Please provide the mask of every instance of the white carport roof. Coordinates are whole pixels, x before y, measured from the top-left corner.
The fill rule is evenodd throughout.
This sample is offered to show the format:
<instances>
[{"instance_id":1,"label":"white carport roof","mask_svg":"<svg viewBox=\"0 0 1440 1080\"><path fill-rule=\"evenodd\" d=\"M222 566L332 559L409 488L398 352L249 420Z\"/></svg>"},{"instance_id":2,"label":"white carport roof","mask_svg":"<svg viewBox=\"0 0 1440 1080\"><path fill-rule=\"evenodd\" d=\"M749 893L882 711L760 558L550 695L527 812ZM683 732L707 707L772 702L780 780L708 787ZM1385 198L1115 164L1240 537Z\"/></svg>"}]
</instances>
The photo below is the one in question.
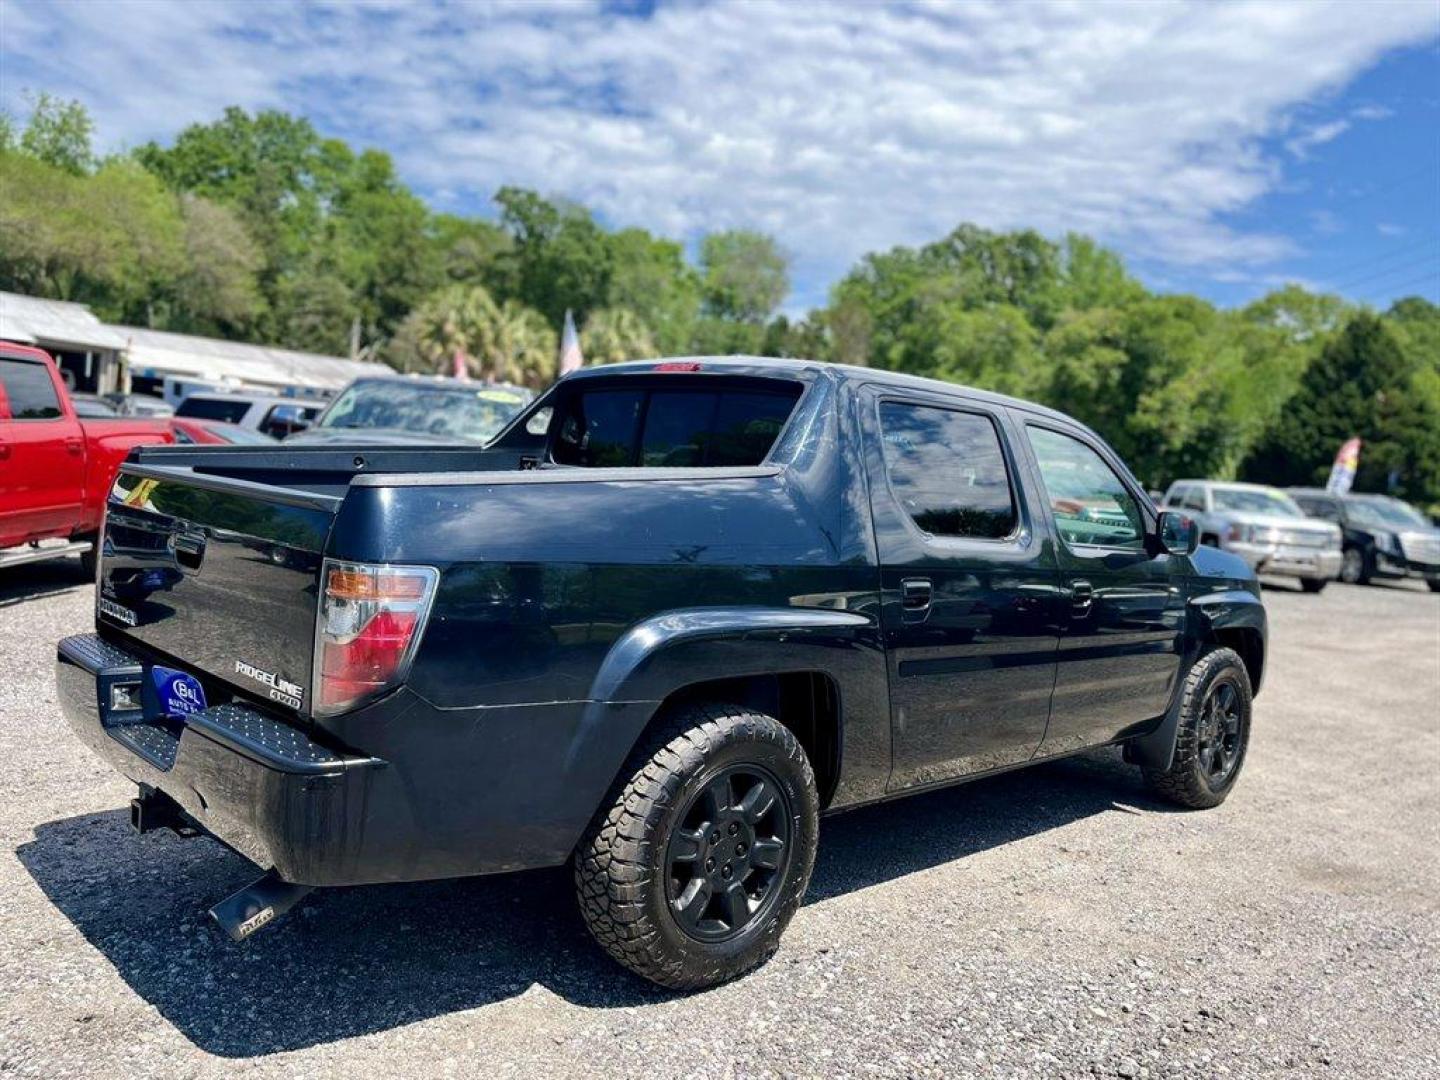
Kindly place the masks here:
<instances>
[{"instance_id":1,"label":"white carport roof","mask_svg":"<svg viewBox=\"0 0 1440 1080\"><path fill-rule=\"evenodd\" d=\"M390 375L394 372L386 365L257 345L123 326L110 326L121 337L131 374L158 378L167 375L185 375L216 381L232 380L255 386L283 387L290 386L339 389L361 375Z\"/></svg>"},{"instance_id":2,"label":"white carport roof","mask_svg":"<svg viewBox=\"0 0 1440 1080\"><path fill-rule=\"evenodd\" d=\"M63 301L42 299L8 292L0 292L0 338L19 342L61 345L79 349L96 349L117 350L123 347L124 339L116 330L101 323L84 304Z\"/></svg>"}]
</instances>

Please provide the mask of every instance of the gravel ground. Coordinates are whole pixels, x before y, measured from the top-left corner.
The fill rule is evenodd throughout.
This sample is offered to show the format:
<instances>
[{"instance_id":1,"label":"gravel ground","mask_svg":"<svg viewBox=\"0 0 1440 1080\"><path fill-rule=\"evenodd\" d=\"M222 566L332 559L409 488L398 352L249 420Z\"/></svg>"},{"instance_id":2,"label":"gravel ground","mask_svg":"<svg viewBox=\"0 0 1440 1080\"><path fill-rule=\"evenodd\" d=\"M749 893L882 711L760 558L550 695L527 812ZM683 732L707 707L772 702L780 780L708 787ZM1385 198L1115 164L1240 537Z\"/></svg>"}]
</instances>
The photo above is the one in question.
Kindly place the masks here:
<instances>
[{"instance_id":1,"label":"gravel ground","mask_svg":"<svg viewBox=\"0 0 1440 1080\"><path fill-rule=\"evenodd\" d=\"M206 924L204 908L254 876L252 867L211 841L129 836L124 808L133 792L64 729L52 691L53 642L90 624L91 591L74 566L60 563L0 577L0 897L0 1074L27 1076L628 1075L1083 1076L1435 1076L1440 1038L1440 599L1412 587L1332 587L1319 597L1269 589L1273 651L1245 774L1234 796L1215 812L1176 813L1150 800L1114 752L1097 754L826 820L811 893L770 965L738 983L687 998L659 992L615 967L587 942L562 872L315 894L283 922L239 947Z\"/></svg>"}]
</instances>

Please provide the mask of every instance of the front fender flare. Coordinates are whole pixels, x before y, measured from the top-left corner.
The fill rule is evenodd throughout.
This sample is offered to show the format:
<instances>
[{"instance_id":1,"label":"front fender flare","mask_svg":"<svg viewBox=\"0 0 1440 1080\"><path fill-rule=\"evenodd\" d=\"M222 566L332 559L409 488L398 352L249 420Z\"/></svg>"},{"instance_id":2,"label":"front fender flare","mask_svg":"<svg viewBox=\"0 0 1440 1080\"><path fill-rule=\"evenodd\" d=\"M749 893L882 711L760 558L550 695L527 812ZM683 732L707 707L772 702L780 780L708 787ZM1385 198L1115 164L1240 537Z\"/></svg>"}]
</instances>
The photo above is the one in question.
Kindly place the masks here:
<instances>
[{"instance_id":1,"label":"front fender flare","mask_svg":"<svg viewBox=\"0 0 1440 1080\"><path fill-rule=\"evenodd\" d=\"M1190 626L1183 663L1170 705L1160 723L1154 730L1131 741L1128 759L1146 768L1163 772L1169 770L1173 762L1186 678L1205 647L1215 641L1220 631L1240 629L1254 630L1260 635L1262 646L1262 664L1267 641L1267 618L1261 598L1249 590L1236 588L1217 590L1192 597L1188 605L1188 619Z\"/></svg>"}]
</instances>

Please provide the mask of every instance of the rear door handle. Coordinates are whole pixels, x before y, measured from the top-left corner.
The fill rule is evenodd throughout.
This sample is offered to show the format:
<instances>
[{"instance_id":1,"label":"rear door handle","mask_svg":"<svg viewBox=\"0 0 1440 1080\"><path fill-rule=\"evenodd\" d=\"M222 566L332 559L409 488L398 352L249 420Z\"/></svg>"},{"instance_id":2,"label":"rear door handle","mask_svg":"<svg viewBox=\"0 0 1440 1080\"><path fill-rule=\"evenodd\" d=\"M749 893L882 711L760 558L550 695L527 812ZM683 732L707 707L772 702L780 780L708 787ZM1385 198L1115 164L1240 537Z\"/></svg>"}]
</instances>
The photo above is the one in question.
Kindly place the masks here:
<instances>
[{"instance_id":1,"label":"rear door handle","mask_svg":"<svg viewBox=\"0 0 1440 1080\"><path fill-rule=\"evenodd\" d=\"M1077 616L1083 616L1088 613L1093 603L1094 593L1091 583L1086 580L1080 579L1072 582L1070 588L1070 593L1072 612Z\"/></svg>"},{"instance_id":2,"label":"rear door handle","mask_svg":"<svg viewBox=\"0 0 1440 1080\"><path fill-rule=\"evenodd\" d=\"M901 581L901 598L903 617L909 621L922 621L930 611L933 595L933 587L930 579L916 578L908 578Z\"/></svg>"},{"instance_id":3,"label":"rear door handle","mask_svg":"<svg viewBox=\"0 0 1440 1080\"><path fill-rule=\"evenodd\" d=\"M79 455L83 453L84 449L84 443L82 439L76 438L65 438L65 447L67 452L73 455Z\"/></svg>"}]
</instances>

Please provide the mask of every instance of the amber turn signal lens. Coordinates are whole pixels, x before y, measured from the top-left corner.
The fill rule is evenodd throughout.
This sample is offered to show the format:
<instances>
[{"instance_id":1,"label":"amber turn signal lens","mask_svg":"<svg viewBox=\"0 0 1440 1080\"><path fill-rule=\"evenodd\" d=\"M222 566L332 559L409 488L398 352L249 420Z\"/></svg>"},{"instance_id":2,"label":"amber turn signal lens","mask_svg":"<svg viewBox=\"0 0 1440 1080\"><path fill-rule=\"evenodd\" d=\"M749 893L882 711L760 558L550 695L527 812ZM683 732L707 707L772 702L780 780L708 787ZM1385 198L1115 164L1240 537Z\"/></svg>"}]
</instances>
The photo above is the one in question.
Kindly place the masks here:
<instances>
[{"instance_id":1,"label":"amber turn signal lens","mask_svg":"<svg viewBox=\"0 0 1440 1080\"><path fill-rule=\"evenodd\" d=\"M416 601L422 599L426 593L427 578L416 575L394 574L382 574L332 569L327 580L326 593L329 599L357 601L403 600Z\"/></svg>"}]
</instances>

